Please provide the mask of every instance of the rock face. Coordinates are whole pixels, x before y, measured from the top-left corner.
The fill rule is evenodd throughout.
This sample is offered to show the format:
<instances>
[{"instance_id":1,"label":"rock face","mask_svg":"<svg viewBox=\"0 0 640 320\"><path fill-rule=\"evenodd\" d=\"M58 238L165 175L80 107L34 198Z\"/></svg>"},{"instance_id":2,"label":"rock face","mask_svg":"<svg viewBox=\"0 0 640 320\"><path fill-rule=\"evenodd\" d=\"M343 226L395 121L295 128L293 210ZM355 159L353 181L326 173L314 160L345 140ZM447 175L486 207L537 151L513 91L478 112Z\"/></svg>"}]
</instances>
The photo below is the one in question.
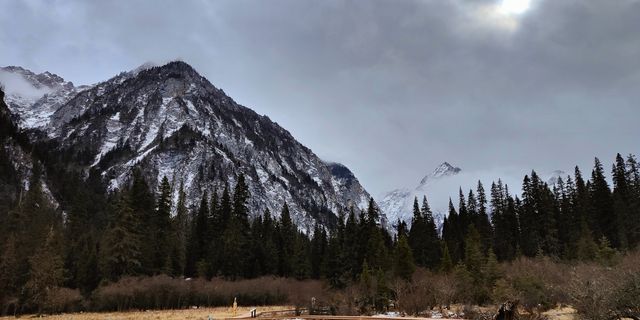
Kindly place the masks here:
<instances>
[{"instance_id":1,"label":"rock face","mask_svg":"<svg viewBox=\"0 0 640 320\"><path fill-rule=\"evenodd\" d=\"M421 204L422 198L426 195L427 189L442 180L460 173L461 169L453 166L446 161L440 165L431 173L424 176L416 187L412 188L404 188L393 190L385 194L379 202L379 207L391 224L395 223L399 220L404 221L410 226L413 215L413 203L416 196ZM438 215L439 210L434 210L434 218L439 225L444 217Z\"/></svg>"},{"instance_id":2,"label":"rock face","mask_svg":"<svg viewBox=\"0 0 640 320\"><path fill-rule=\"evenodd\" d=\"M107 81L88 87L76 87L56 76L50 75L51 81L38 80L33 83L51 91L35 100L20 99L19 95L10 100L10 108L22 127L45 132L47 138L59 143L62 152L73 156L78 165L100 172L111 189L119 188L129 181L133 168L140 168L153 186L165 175L177 185L183 182L190 204L197 204L204 191L222 190L226 184L233 187L239 174L244 174L251 193L250 207L252 214L257 215L268 209L277 216L284 202L288 203L293 219L302 230L310 230L316 221L330 228L337 222L337 213L351 205L362 207L367 204L369 195L351 171L344 165L324 162L309 149L295 140L290 133L268 118L238 104L184 62L176 61L159 67L145 66L132 71L122 73ZM42 77L24 69L19 68L26 79ZM53 94L60 98L51 103L43 103L43 99L50 101ZM177 198L177 187L173 196Z\"/></svg>"},{"instance_id":3,"label":"rock face","mask_svg":"<svg viewBox=\"0 0 640 320\"><path fill-rule=\"evenodd\" d=\"M5 101L10 110L17 125L24 129L40 129L46 132L54 113L63 104L69 100L81 90L88 88L82 87L77 88L70 82L66 81L58 75L47 72L36 74L29 70L20 67L12 66L0 68L0 81L5 87L6 94Z\"/></svg>"}]
</instances>

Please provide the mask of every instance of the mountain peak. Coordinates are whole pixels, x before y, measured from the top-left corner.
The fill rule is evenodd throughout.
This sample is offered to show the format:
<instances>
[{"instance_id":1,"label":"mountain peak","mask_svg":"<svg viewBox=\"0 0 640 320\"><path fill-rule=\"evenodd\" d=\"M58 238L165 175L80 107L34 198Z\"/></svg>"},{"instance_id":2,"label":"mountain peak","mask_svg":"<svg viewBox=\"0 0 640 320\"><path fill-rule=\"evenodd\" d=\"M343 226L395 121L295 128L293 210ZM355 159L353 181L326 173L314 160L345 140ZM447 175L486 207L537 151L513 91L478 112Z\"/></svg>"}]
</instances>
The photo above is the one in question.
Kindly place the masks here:
<instances>
[{"instance_id":1,"label":"mountain peak","mask_svg":"<svg viewBox=\"0 0 640 320\"><path fill-rule=\"evenodd\" d=\"M192 66L185 62L180 60L174 60L163 65L151 68L149 69L155 69L163 71L169 73L173 73L195 75L200 76L199 74ZM148 65L147 63L142 66Z\"/></svg>"},{"instance_id":2,"label":"mountain peak","mask_svg":"<svg viewBox=\"0 0 640 320\"><path fill-rule=\"evenodd\" d=\"M437 167L435 169L432 173L427 175L421 180L420 185L423 185L432 179L436 179L447 176L452 176L457 174L462 171L459 167L455 167L449 163L448 162L444 162Z\"/></svg>"}]
</instances>

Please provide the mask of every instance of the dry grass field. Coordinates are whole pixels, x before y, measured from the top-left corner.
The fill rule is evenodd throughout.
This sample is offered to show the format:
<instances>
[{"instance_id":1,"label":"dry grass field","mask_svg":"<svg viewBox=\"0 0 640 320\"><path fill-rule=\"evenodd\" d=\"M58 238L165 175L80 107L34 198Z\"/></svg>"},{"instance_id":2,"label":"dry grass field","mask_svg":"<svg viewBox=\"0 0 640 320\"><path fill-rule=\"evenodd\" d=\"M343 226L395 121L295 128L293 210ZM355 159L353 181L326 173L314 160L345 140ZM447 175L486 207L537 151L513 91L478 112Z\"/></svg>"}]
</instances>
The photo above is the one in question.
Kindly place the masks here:
<instances>
[{"instance_id":1,"label":"dry grass field","mask_svg":"<svg viewBox=\"0 0 640 320\"><path fill-rule=\"evenodd\" d=\"M217 308L207 308L175 310L139 311L100 313L80 313L43 316L44 318L52 320L146 320L165 320L202 319L221 319L235 317L229 307L219 307ZM575 309L568 307L558 307L543 313L549 320L575 320ZM257 307L258 312L285 310L290 310L294 308L293 306L266 306L264 307ZM245 315L250 311L251 307L239 307L236 316L241 316ZM24 315L19 318L28 319L36 317L32 315ZM488 312L496 308L486 307L481 311ZM13 317L0 317L1 320L17 319Z\"/></svg>"},{"instance_id":2,"label":"dry grass field","mask_svg":"<svg viewBox=\"0 0 640 320\"><path fill-rule=\"evenodd\" d=\"M230 307L219 307L217 308L201 308L195 309L173 310L141 311L120 312L100 313L85 313L63 314L47 316L42 316L47 319L52 320L146 320L161 320L208 319L210 318L215 319L230 318L234 316ZM293 309L295 307L287 306L266 306L264 307L257 307L258 312L285 310ZM249 312L252 307L239 307L236 316L241 316ZM20 319L30 319L36 316L24 315ZM0 320L17 319L13 317L0 317Z\"/></svg>"}]
</instances>

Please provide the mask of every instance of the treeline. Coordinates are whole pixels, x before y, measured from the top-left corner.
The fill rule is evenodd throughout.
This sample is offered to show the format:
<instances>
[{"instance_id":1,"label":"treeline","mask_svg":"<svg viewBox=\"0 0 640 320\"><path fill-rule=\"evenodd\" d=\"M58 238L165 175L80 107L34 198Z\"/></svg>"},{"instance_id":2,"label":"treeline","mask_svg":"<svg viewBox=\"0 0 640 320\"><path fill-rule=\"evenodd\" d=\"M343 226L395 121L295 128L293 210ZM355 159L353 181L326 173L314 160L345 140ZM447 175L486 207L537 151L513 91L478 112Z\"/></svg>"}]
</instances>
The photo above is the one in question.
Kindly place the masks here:
<instances>
[{"instance_id":1,"label":"treeline","mask_svg":"<svg viewBox=\"0 0 640 320\"><path fill-rule=\"evenodd\" d=\"M398 220L393 233L381 225L379 209L372 198L367 208L340 212L337 226L333 231L317 225L309 236L297 230L285 202L277 218L268 211L255 215L248 211L249 192L242 175L238 175L234 186L224 185L217 189L205 191L197 206L188 207L182 184L163 178L157 187L150 186L141 172L134 171L129 185L107 194L98 174L91 173L85 180L47 166L47 180L57 180L55 193L65 199L56 210L42 187L43 170L35 161L28 189L19 196L8 211L0 213L0 299L4 312L42 311L62 296L92 298L123 278L167 275L176 279L190 278L239 280L272 275L287 278L324 280L333 289L361 288L358 303L362 311L386 309L389 299L398 299L397 280L411 283L416 269L429 270L437 274L455 274L460 283L465 283L468 302L489 303L499 278L498 264L522 257L549 257L558 261L595 261L613 265L623 253L637 247L640 237L640 175L635 157L618 155L612 169L613 190L609 186L602 163L597 158L590 179L585 180L577 167L574 175L548 186L535 172L524 177L521 196L512 195L501 181L492 184L488 195L480 182L475 190L460 194L457 207L450 200L449 213L439 233L426 197L420 202L415 198L411 225ZM179 197L173 202L174 187Z\"/></svg>"}]
</instances>

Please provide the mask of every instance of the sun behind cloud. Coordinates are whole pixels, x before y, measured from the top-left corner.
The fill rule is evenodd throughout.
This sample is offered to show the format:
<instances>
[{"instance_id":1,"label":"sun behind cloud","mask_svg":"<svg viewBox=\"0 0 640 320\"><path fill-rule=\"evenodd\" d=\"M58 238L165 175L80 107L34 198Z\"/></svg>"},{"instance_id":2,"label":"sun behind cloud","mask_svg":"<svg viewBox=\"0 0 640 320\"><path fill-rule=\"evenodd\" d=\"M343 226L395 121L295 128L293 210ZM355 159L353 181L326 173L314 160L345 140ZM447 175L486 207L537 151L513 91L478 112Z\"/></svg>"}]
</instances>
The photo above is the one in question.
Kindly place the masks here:
<instances>
[{"instance_id":1,"label":"sun behind cloud","mask_svg":"<svg viewBox=\"0 0 640 320\"><path fill-rule=\"evenodd\" d=\"M502 14L509 15L519 15L523 14L530 9L531 5L531 0L501 0L497 8L498 12Z\"/></svg>"}]
</instances>

